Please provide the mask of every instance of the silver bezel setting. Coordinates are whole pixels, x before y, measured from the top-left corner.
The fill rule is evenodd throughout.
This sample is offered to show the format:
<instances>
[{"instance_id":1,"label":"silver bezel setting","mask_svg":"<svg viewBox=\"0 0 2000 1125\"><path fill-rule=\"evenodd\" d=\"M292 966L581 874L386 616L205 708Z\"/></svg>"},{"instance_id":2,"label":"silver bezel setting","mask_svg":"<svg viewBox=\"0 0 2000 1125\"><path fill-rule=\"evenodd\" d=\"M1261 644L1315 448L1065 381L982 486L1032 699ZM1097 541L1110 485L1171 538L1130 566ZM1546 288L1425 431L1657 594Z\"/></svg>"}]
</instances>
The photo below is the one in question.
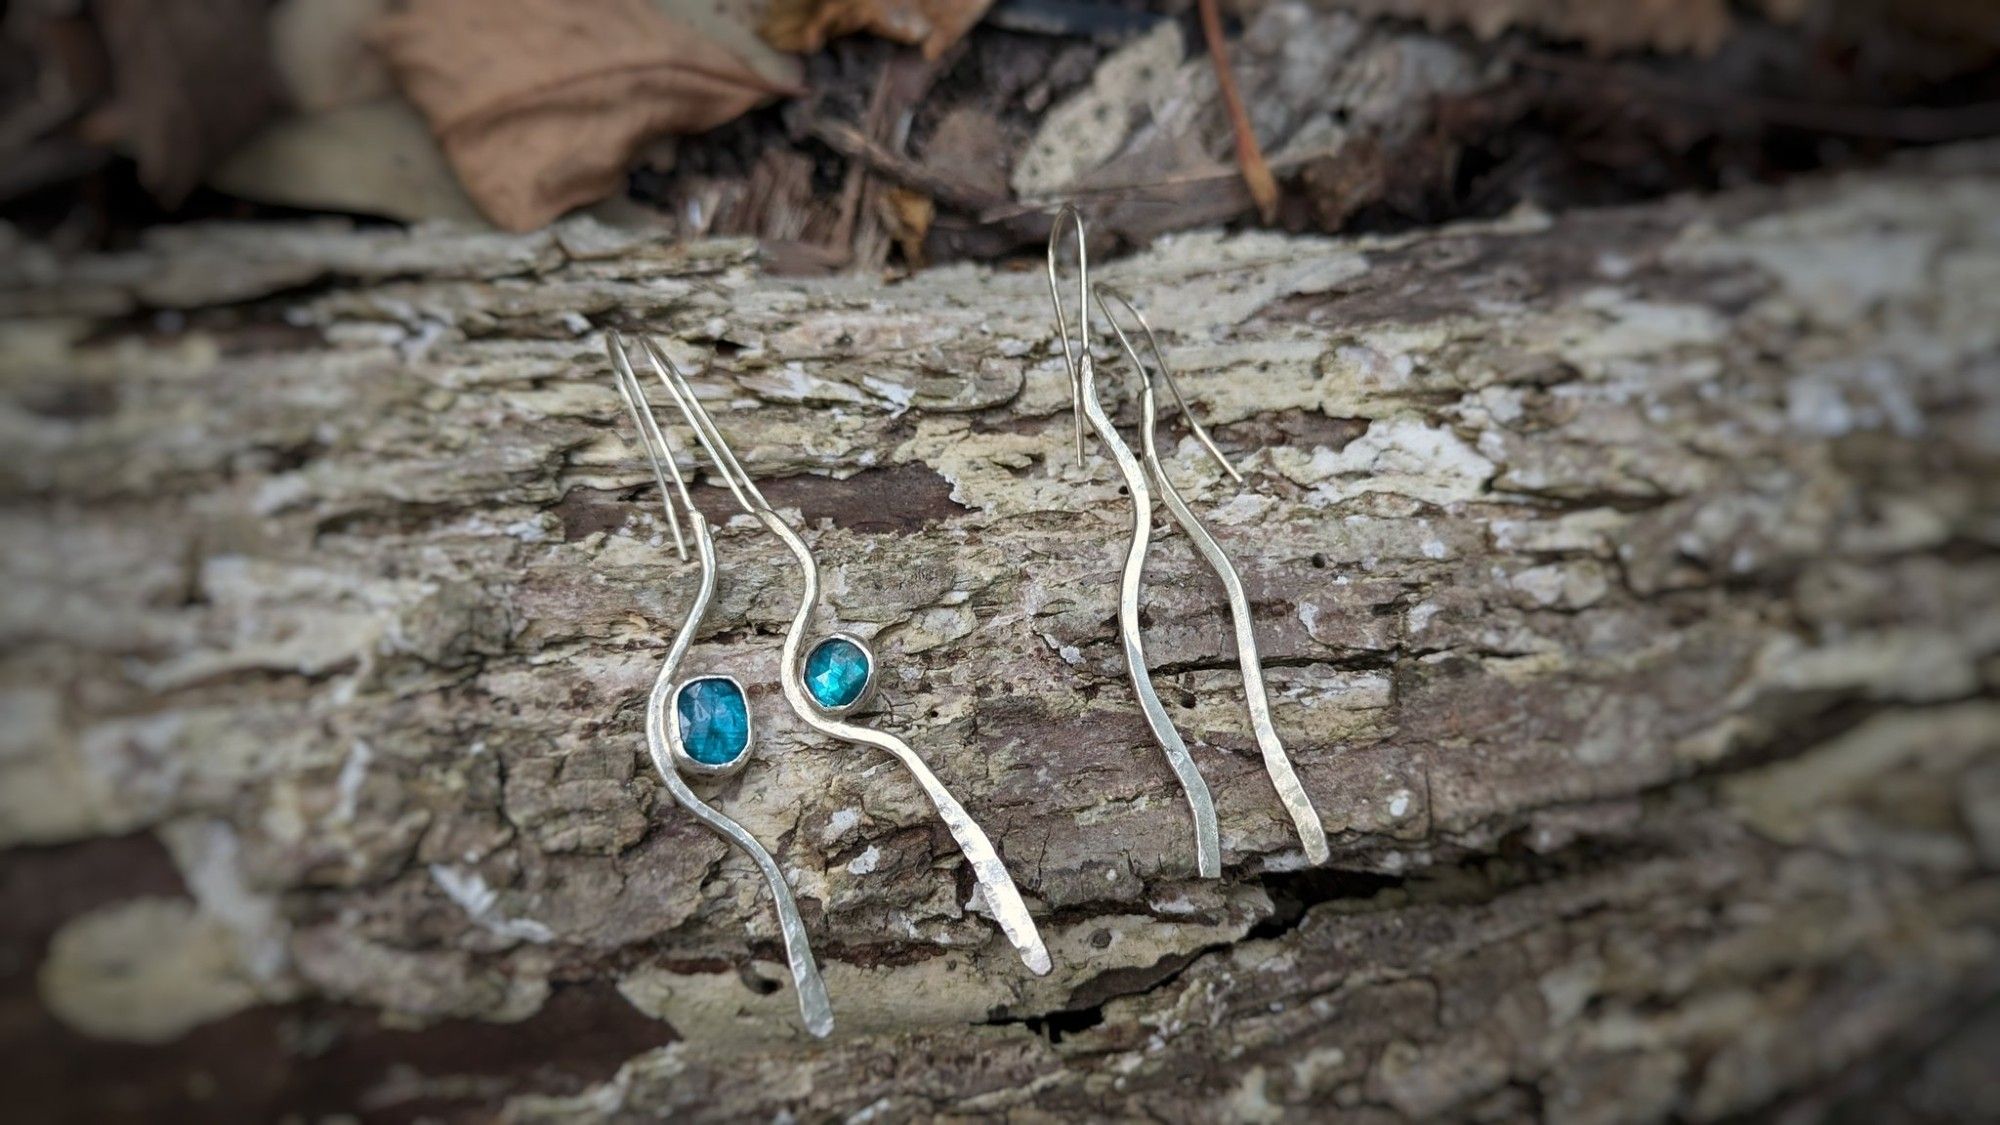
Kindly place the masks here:
<instances>
[{"instance_id":1,"label":"silver bezel setting","mask_svg":"<svg viewBox=\"0 0 2000 1125\"><path fill-rule=\"evenodd\" d=\"M718 778L730 776L741 771L756 751L754 715L750 707L748 692L740 680L729 674L701 674L685 678L677 684L669 700L667 710L669 745L676 770L685 774L705 778ZM679 699L688 686L703 680L723 680L735 686L744 702L746 722L745 746L742 752L729 762L721 764L706 763L693 758L685 749L679 714Z\"/></svg>"},{"instance_id":2,"label":"silver bezel setting","mask_svg":"<svg viewBox=\"0 0 2000 1125\"><path fill-rule=\"evenodd\" d=\"M871 702L877 689L879 677L879 664L871 646L865 639L846 631L834 631L814 642L807 651L800 665L801 686L808 700L817 712L828 717L837 718L858 712ZM825 645L836 640L843 640L856 646L863 655L866 663L866 674L862 690L853 701L841 707L828 707L820 703L804 681L806 674L805 669L810 666L812 655Z\"/></svg>"}]
</instances>

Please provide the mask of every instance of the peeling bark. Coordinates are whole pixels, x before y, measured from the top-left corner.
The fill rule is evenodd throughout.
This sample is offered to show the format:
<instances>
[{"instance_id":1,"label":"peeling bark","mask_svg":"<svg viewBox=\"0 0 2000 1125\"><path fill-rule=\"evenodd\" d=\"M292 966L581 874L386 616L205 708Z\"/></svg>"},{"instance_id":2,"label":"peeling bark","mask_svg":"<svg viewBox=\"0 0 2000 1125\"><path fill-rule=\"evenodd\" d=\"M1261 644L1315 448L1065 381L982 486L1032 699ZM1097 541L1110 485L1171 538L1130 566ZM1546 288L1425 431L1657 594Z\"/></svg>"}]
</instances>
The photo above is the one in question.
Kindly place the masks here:
<instances>
[{"instance_id":1,"label":"peeling bark","mask_svg":"<svg viewBox=\"0 0 2000 1125\"><path fill-rule=\"evenodd\" d=\"M1145 603L1158 684L1218 796L1226 877L1198 882L1181 798L1123 683L1113 609L1127 516L1111 465L1070 453L1066 399L1039 274L950 267L898 284L761 277L748 244L672 245L579 221L520 238L302 225L181 229L127 254L62 263L15 245L3 284L6 739L0 797L8 923L7 1052L32 1108L77 1116L359 1111L389 1118L502 1109L516 1119L1051 1117L1646 1120L1863 1106L1879 1120L1992 1113L2000 866L2000 157L1978 148L1797 188L1366 239L1185 235L1101 270L1160 323L1188 390L1251 479L1238 491L1182 443L1176 478L1244 572L1281 730L1334 842L1332 866L1306 870L1249 737L1220 591L1180 536L1155 545ZM694 581L672 555L600 354L610 327L669 337L774 503L797 514L827 573L824 621L872 636L887 668L881 724L908 736L991 833L1042 921L1057 971L1031 980L970 898L964 866L911 782L867 753L810 736L783 708L773 676L798 584L781 549L740 518L721 527L719 596L690 671L729 669L750 685L760 757L715 800L769 844L795 884L841 1023L829 1043L802 1040L757 872L664 799L643 752L641 701ZM697 498L718 521L731 512L711 482Z\"/></svg>"}]
</instances>

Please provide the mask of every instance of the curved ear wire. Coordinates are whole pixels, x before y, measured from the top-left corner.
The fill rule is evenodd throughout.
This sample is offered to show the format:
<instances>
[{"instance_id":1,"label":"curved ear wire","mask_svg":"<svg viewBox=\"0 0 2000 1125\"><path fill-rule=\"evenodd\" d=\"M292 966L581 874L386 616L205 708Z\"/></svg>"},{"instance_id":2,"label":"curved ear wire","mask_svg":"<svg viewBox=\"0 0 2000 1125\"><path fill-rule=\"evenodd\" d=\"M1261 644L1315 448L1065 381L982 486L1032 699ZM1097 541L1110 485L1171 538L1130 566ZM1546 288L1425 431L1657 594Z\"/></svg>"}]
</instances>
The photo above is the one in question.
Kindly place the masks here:
<instances>
[{"instance_id":1,"label":"curved ear wire","mask_svg":"<svg viewBox=\"0 0 2000 1125\"><path fill-rule=\"evenodd\" d=\"M1143 314L1126 298L1116 291L1107 290L1096 293L1098 305L1134 367L1150 385L1154 372L1143 362L1105 300L1106 295L1120 304L1137 323L1149 345L1159 377L1166 383L1192 433L1227 475L1240 484L1243 480L1241 474L1214 442L1206 429L1194 415L1167 363L1153 330ZM1164 470L1158 465L1157 453L1151 449L1152 436L1149 430L1146 436L1149 452L1153 453L1156 475L1164 480Z\"/></svg>"},{"instance_id":2,"label":"curved ear wire","mask_svg":"<svg viewBox=\"0 0 2000 1125\"><path fill-rule=\"evenodd\" d=\"M1089 284L1085 227L1080 213L1073 204L1064 204L1053 220L1047 248L1046 267L1051 298L1069 375L1077 459L1080 465L1084 455L1084 424L1082 374L1083 366L1090 362L1089 343ZM1072 350L1067 319L1060 296L1058 278L1058 249L1065 219L1073 228L1077 239L1079 338L1081 356Z\"/></svg>"},{"instance_id":3,"label":"curved ear wire","mask_svg":"<svg viewBox=\"0 0 2000 1125\"><path fill-rule=\"evenodd\" d=\"M656 373L724 478L724 482L745 512L754 515L760 510L769 510L768 504L716 426L712 418L696 396L678 366L651 339L642 341Z\"/></svg>"},{"instance_id":4,"label":"curved ear wire","mask_svg":"<svg viewBox=\"0 0 2000 1125\"><path fill-rule=\"evenodd\" d=\"M701 566L695 598L661 665L648 699L645 724L650 755L669 793L695 818L745 851L758 867L770 888L804 1026L815 1037L827 1037L834 1027L830 1003L803 921L782 871L766 849L739 824L701 799L681 775L669 732L677 672L705 616L713 594L717 569L712 538L705 518L693 504L683 478L632 369L622 339L615 332L607 333L606 343L620 390L654 469L683 559L687 556L674 506L675 496L686 509ZM669 381L668 388L686 414L679 390ZM656 348L644 342L658 369L661 362ZM707 443L698 427L697 437Z\"/></svg>"},{"instance_id":5,"label":"curved ear wire","mask_svg":"<svg viewBox=\"0 0 2000 1125\"><path fill-rule=\"evenodd\" d=\"M613 366L615 382L636 429L660 489L662 503L670 525L679 558L684 561L689 557L679 517L673 503L675 489L689 510L693 507L671 449L659 428L631 366L621 338L614 330L606 333L606 349ZM668 478L673 481L674 489L669 489Z\"/></svg>"}]
</instances>

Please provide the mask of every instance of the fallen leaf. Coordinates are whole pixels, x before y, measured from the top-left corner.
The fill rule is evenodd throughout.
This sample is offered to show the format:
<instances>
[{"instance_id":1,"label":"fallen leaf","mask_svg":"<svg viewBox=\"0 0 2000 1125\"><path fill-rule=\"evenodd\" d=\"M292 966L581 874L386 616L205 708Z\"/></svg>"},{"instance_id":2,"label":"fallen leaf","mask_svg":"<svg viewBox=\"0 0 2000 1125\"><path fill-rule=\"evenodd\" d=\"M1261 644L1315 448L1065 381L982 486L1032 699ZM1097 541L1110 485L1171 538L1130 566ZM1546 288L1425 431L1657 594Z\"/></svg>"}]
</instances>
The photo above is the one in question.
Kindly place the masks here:
<instances>
[{"instance_id":1,"label":"fallen leaf","mask_svg":"<svg viewBox=\"0 0 2000 1125\"><path fill-rule=\"evenodd\" d=\"M409 221L440 219L485 226L482 215L467 197L419 114L399 97L390 97L308 113L273 122L224 162L209 177L215 187L238 197L306 209L384 216Z\"/></svg>"},{"instance_id":2,"label":"fallen leaf","mask_svg":"<svg viewBox=\"0 0 2000 1125\"><path fill-rule=\"evenodd\" d=\"M94 6L112 68L116 110L112 115L137 161L141 183L154 198L169 208L179 204L215 163L251 134L276 108L275 83L269 63L265 0L99 0Z\"/></svg>"},{"instance_id":3,"label":"fallen leaf","mask_svg":"<svg viewBox=\"0 0 2000 1125\"><path fill-rule=\"evenodd\" d=\"M616 191L637 148L659 135L701 132L729 121L770 97L798 91L772 83L733 53L642 0L414 0L407 9L375 24L374 39L388 57L404 92L423 112L469 196L494 223L509 230L532 230L568 210Z\"/></svg>"},{"instance_id":4,"label":"fallen leaf","mask_svg":"<svg viewBox=\"0 0 2000 1125\"><path fill-rule=\"evenodd\" d=\"M993 0L775 0L761 31L765 39L778 49L802 53L817 52L828 40L861 31L868 31L886 39L909 45L921 45L925 58L936 59L981 20Z\"/></svg>"},{"instance_id":5,"label":"fallen leaf","mask_svg":"<svg viewBox=\"0 0 2000 1125\"><path fill-rule=\"evenodd\" d=\"M391 9L391 0L281 0L270 10L271 38L275 65L291 104L298 110L309 112L369 101L392 94L393 82L386 65L365 39L365 29Z\"/></svg>"},{"instance_id":6,"label":"fallen leaf","mask_svg":"<svg viewBox=\"0 0 2000 1125\"><path fill-rule=\"evenodd\" d=\"M761 37L758 29L767 7L765 0L650 0L654 7L669 18L684 23L738 57L770 82L788 88L797 86L802 82L803 66L799 58L776 49Z\"/></svg>"}]
</instances>

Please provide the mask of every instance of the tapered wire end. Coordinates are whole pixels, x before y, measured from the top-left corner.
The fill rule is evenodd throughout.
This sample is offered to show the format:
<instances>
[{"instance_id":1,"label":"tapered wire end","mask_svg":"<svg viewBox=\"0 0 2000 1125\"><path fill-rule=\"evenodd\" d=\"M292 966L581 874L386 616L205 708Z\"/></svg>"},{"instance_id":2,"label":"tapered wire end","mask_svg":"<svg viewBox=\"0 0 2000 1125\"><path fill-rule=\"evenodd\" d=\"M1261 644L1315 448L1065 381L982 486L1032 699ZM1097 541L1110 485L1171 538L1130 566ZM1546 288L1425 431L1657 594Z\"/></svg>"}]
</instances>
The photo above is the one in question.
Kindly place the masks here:
<instances>
[{"instance_id":1,"label":"tapered wire end","mask_svg":"<svg viewBox=\"0 0 2000 1125\"><path fill-rule=\"evenodd\" d=\"M1243 475L1226 456L1220 459L1221 466L1234 483L1241 484L1246 480Z\"/></svg>"},{"instance_id":2,"label":"tapered wire end","mask_svg":"<svg viewBox=\"0 0 2000 1125\"><path fill-rule=\"evenodd\" d=\"M1036 976L1043 976L1052 971L1053 964L1051 957L1043 943L1037 938L1030 947L1021 950L1020 955L1026 967Z\"/></svg>"},{"instance_id":3,"label":"tapered wire end","mask_svg":"<svg viewBox=\"0 0 2000 1125\"><path fill-rule=\"evenodd\" d=\"M1071 394L1076 460L1079 467L1084 465L1086 456L1084 432L1085 420L1082 399L1082 369L1091 363L1087 349L1079 361L1079 366L1075 368L1071 377Z\"/></svg>"}]
</instances>

